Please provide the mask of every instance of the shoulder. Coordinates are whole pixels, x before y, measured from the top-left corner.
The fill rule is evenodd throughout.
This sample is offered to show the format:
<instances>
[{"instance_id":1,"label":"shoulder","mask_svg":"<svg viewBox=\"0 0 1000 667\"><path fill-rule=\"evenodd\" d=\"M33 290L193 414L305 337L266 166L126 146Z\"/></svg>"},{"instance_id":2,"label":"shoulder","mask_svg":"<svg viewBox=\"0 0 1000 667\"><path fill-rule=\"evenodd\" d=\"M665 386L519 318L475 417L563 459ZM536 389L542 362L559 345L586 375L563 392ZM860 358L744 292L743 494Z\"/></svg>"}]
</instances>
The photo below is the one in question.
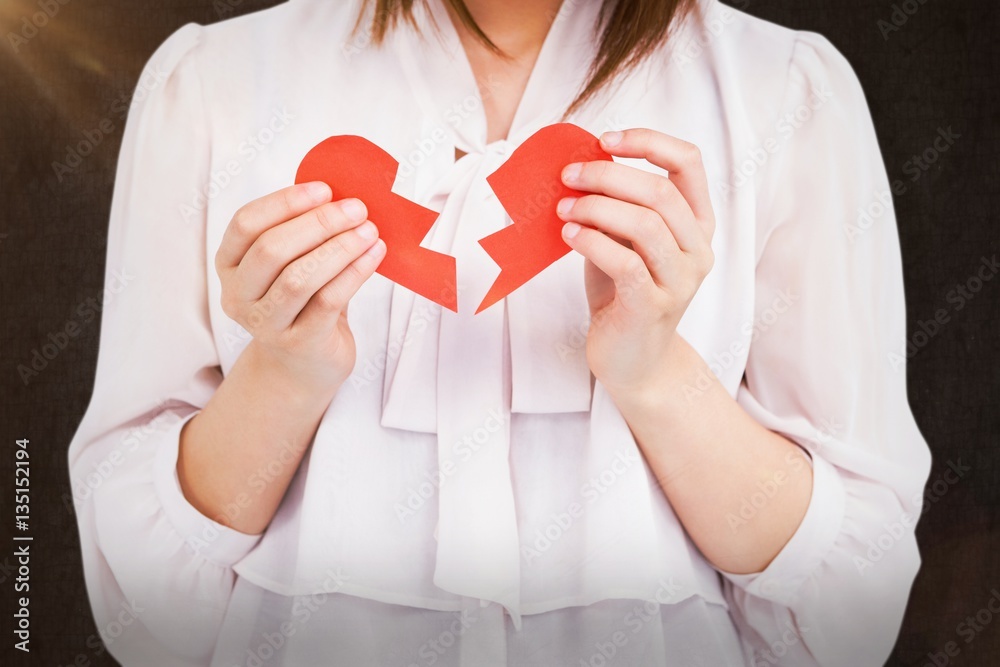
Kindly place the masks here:
<instances>
[{"instance_id":1,"label":"shoulder","mask_svg":"<svg viewBox=\"0 0 1000 667\"><path fill-rule=\"evenodd\" d=\"M216 0L215 7L221 20L207 25L189 23L176 30L156 50L147 63L146 69L154 68L161 76L186 67L197 69L199 75L210 82L237 79L245 75L252 78L267 74L268 68L285 68L299 63L305 71L312 71L317 64L309 61L316 53L345 55L370 45L370 36L363 26L357 31L359 15L364 5L363 0L328 2L321 0L291 0L267 9L229 18L243 0ZM338 67L338 58L332 58L323 65L333 69ZM339 59L346 62L349 57Z\"/></svg>"},{"instance_id":2,"label":"shoulder","mask_svg":"<svg viewBox=\"0 0 1000 667\"><path fill-rule=\"evenodd\" d=\"M725 150L718 159L722 197L726 199L745 183L754 183L758 258L775 228L789 219L802 222L799 228L814 234L821 224L835 219L833 215L804 214L796 207L857 197L863 202L874 201L876 188L884 188L885 177L871 115L862 87L851 64L827 38L817 33L791 29L753 16L714 0L696 0L697 10L677 29L668 67L685 80L686 89L705 98L704 108L720 107L716 118L707 124L706 135L725 135ZM831 246L842 241L842 225L838 222L824 229ZM835 180L824 176L831 171L839 173ZM835 207L832 202L827 207L831 214Z\"/></svg>"},{"instance_id":3,"label":"shoulder","mask_svg":"<svg viewBox=\"0 0 1000 667\"><path fill-rule=\"evenodd\" d=\"M754 116L772 121L796 106L805 103L823 103L832 98L852 104L864 101L861 85L850 63L826 37L814 32L791 29L751 15L739 9L714 0L696 0L695 10L678 31L671 57L673 65L684 67L701 60L701 74L713 77L744 102L743 107ZM736 1L737 6L746 6L746 2Z\"/></svg>"}]
</instances>

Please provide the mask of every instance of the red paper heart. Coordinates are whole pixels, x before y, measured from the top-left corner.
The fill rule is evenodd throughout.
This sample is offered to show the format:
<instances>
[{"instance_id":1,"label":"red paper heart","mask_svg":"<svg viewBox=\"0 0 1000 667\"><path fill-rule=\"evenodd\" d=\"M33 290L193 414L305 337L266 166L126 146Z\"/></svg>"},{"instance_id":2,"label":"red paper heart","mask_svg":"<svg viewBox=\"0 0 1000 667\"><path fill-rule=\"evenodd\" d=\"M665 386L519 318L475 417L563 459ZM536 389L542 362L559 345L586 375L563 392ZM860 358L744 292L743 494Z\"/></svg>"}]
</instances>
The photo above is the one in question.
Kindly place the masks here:
<instances>
[{"instance_id":1,"label":"red paper heart","mask_svg":"<svg viewBox=\"0 0 1000 667\"><path fill-rule=\"evenodd\" d=\"M504 298L570 251L561 236L562 222L556 211L558 202L565 197L578 197L585 194L562 184L561 172L569 163L614 159L600 148L597 138L575 125L563 123L543 128L533 135L487 180L514 224L480 240L480 244L501 268L501 272L476 311L480 312ZM387 253L378 271L382 275L438 304L458 312L455 258L419 246L439 215L391 191L399 164L389 154L368 140L357 136L334 136L320 143L305 156L297 172L296 183L322 181L330 185L335 200L353 197L363 201L387 246Z\"/></svg>"},{"instance_id":2,"label":"red paper heart","mask_svg":"<svg viewBox=\"0 0 1000 667\"><path fill-rule=\"evenodd\" d=\"M571 163L614 159L601 148L598 139L580 127L566 122L543 128L526 140L496 172L489 176L487 180L514 224L480 240L480 244L501 268L501 272L477 310L481 312L513 292L571 250L562 238L561 231L564 223L557 215L557 203L565 197L579 197L587 194L570 188L562 184L561 171Z\"/></svg>"},{"instance_id":3,"label":"red paper heart","mask_svg":"<svg viewBox=\"0 0 1000 667\"><path fill-rule=\"evenodd\" d=\"M393 157L369 140L356 136L336 136L327 139L312 149L301 162L296 177L296 183L319 181L327 183L333 191L333 199L358 198L367 206L369 219L378 227L380 238L385 241L387 250L378 273L438 304L458 312L455 258L420 246L438 216L436 212L421 206L391 191L399 165Z\"/></svg>"}]
</instances>

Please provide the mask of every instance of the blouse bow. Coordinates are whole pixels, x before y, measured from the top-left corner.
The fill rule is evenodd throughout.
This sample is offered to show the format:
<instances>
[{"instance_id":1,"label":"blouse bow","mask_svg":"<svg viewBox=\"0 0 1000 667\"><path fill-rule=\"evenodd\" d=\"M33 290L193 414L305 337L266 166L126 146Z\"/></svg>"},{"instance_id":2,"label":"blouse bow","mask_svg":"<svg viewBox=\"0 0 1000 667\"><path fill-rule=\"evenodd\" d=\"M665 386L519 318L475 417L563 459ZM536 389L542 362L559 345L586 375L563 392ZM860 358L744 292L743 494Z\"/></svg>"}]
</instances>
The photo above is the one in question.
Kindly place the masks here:
<instances>
[{"instance_id":1,"label":"blouse bow","mask_svg":"<svg viewBox=\"0 0 1000 667\"><path fill-rule=\"evenodd\" d=\"M502 302L475 315L476 308L500 271L477 241L507 225L510 220L485 179L505 162L515 143L503 140L464 155L428 188L427 204L442 211L425 246L457 258L458 313L450 312L398 285L393 285L381 426L437 434L439 470L437 544L434 584L459 595L499 602L512 612L520 607L520 544L509 462L511 412L546 413L587 412L591 404L590 373L582 346L575 350L567 345L584 340L589 314L582 278L582 257L568 255Z\"/></svg>"}]
</instances>

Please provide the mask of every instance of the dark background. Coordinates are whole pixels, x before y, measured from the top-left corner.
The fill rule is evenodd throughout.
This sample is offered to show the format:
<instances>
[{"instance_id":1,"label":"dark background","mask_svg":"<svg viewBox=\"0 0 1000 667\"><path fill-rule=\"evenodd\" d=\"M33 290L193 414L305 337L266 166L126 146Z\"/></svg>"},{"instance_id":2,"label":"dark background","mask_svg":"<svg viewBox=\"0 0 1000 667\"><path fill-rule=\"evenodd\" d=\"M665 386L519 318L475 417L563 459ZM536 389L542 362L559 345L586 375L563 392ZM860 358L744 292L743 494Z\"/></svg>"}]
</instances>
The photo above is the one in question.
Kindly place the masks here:
<instances>
[{"instance_id":1,"label":"dark background","mask_svg":"<svg viewBox=\"0 0 1000 667\"><path fill-rule=\"evenodd\" d=\"M998 119L1000 47L996 3L985 0L901 0L894 27L891 0L740 0L748 13L791 27L825 34L853 64L867 94L890 179L902 181L906 190L895 197L904 260L910 337L942 307L950 317L910 358L908 379L911 406L935 456L932 485L952 463L971 467L957 483L938 486L918 529L924 559L891 665L925 665L952 640L961 650L949 665L1000 665L1000 617L985 625L968 644L956 626L984 609L994 589L1000 590L1000 487L996 465L1000 430L1000 361L998 335L1000 279L990 281L959 311L946 299L949 292L972 277L983 259L1000 253ZM67 447L91 395L99 332L98 320L86 324L44 371L25 384L16 368L74 319L79 305L102 293L106 234L116 161L128 102L143 64L165 37L186 22L208 23L275 4L268 0L166 0L148 4L124 0L0 0L0 292L3 306L0 381L2 387L0 477L4 489L11 489L14 440L29 437L32 460L32 652L29 657L12 650L13 577L10 548L0 549L0 576L5 664L58 665L114 665L94 644L95 628L86 598L74 515L68 505ZM95 150L60 181L52 162L65 161L67 150L96 129L102 137ZM16 49L7 36L45 4L59 9L44 28ZM0 542L11 545L13 493L3 492ZM946 152L931 149L940 130L949 128L960 136ZM927 151L934 161L925 171L911 160Z\"/></svg>"}]
</instances>

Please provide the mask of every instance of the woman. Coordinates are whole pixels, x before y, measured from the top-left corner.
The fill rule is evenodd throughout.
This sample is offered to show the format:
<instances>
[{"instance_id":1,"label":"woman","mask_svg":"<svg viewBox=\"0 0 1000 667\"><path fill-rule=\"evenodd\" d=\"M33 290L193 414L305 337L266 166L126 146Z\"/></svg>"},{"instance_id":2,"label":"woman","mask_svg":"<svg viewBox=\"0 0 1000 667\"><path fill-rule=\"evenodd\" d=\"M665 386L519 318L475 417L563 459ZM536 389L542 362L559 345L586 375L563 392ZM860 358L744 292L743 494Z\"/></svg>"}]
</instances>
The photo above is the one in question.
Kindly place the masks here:
<instances>
[{"instance_id":1,"label":"woman","mask_svg":"<svg viewBox=\"0 0 1000 667\"><path fill-rule=\"evenodd\" d=\"M821 36L778 28L710 1L347 2L292 1L273 9L208 27L185 26L164 43L147 66L160 82L132 109L121 157L110 228L108 271L128 270L136 280L106 305L94 399L69 451L91 605L111 652L125 665L876 665L889 656L919 562L914 533L930 458L907 405L904 367L890 363L906 343L900 259L888 185L863 93L847 62ZM564 119L592 132L615 160L566 164L562 182L582 194L556 202L569 254L491 308L473 313L500 270L478 243L509 222L488 180L533 133ZM357 197L338 198L322 183L291 184L302 156L331 134L363 136L400 161L393 192L441 214L423 245L457 259L459 311L448 311L375 273L389 250Z\"/></svg>"}]
</instances>

